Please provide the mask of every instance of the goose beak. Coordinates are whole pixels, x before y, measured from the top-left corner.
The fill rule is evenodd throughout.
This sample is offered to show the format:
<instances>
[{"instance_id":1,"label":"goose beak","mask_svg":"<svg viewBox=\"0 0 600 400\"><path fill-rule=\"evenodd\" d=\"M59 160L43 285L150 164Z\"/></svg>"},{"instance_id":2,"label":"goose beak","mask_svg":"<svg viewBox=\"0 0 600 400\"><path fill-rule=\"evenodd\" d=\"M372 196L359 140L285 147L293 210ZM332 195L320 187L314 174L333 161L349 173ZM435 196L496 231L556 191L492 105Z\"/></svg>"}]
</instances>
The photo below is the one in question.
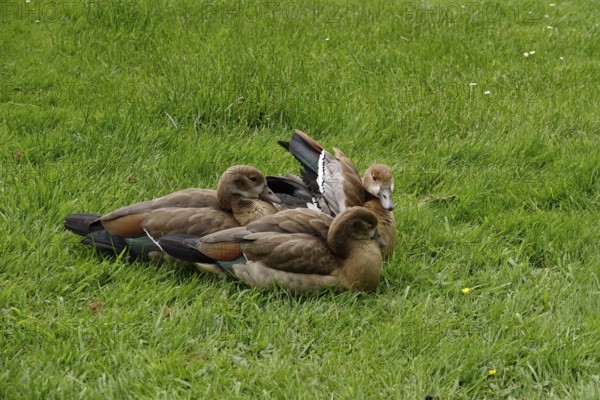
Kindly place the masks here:
<instances>
[{"instance_id":1,"label":"goose beak","mask_svg":"<svg viewBox=\"0 0 600 400\"><path fill-rule=\"evenodd\" d=\"M259 197L264 200L271 203L277 204L281 204L281 199L276 195L274 193L267 185L265 185L262 192L260 193Z\"/></svg>"},{"instance_id":2,"label":"goose beak","mask_svg":"<svg viewBox=\"0 0 600 400\"><path fill-rule=\"evenodd\" d=\"M381 190L378 197L379 197L381 203L384 208L389 211L392 211L395 205L394 201L391 198L391 190L388 188L384 189L381 189Z\"/></svg>"}]
</instances>

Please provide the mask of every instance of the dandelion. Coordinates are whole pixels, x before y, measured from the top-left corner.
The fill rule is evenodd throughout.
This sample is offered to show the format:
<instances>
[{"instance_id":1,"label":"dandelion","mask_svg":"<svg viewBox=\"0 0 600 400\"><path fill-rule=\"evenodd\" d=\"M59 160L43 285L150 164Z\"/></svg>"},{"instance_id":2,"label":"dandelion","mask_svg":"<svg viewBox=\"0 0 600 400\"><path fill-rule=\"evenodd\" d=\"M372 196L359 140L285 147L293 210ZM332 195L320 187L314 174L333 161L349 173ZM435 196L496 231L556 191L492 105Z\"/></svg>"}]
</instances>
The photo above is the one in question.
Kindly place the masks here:
<instances>
[{"instance_id":1,"label":"dandelion","mask_svg":"<svg viewBox=\"0 0 600 400\"><path fill-rule=\"evenodd\" d=\"M490 369L489 371L488 369L488 374L489 376L493 376L497 374L497 370L495 369Z\"/></svg>"},{"instance_id":2,"label":"dandelion","mask_svg":"<svg viewBox=\"0 0 600 400\"><path fill-rule=\"evenodd\" d=\"M471 290L470 288L466 287L461 290L463 294L468 294Z\"/></svg>"}]
</instances>

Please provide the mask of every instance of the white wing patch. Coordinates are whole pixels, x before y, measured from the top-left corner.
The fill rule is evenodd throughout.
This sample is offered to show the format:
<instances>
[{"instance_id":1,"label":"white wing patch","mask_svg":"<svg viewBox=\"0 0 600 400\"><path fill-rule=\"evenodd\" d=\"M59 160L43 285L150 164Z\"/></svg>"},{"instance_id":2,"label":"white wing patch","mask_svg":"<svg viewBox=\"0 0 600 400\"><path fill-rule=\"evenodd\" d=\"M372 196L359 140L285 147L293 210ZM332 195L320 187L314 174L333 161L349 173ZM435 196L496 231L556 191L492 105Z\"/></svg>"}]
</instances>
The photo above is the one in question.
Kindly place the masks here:
<instances>
[{"instance_id":1,"label":"white wing patch","mask_svg":"<svg viewBox=\"0 0 600 400\"><path fill-rule=\"evenodd\" d=\"M150 233L144 228L143 229L144 231L150 240L159 248L161 252L164 252L163 248L161 246L158 241L154 239Z\"/></svg>"},{"instance_id":2,"label":"white wing patch","mask_svg":"<svg viewBox=\"0 0 600 400\"><path fill-rule=\"evenodd\" d=\"M324 211L315 203L318 203L318 201L317 199L313 197L313 202L311 203L306 203L308 209L315 211L320 211L318 212Z\"/></svg>"},{"instance_id":3,"label":"white wing patch","mask_svg":"<svg viewBox=\"0 0 600 400\"><path fill-rule=\"evenodd\" d=\"M313 201L318 208L322 211L333 215L334 216L340 213L346 209L346 196L344 192L344 180L343 168L340 162L336 158L326 151L322 151L319 157L318 164L318 171L317 182L319 193L315 195ZM309 204L308 208L312 208Z\"/></svg>"},{"instance_id":4,"label":"white wing patch","mask_svg":"<svg viewBox=\"0 0 600 400\"><path fill-rule=\"evenodd\" d=\"M322 151L319 157L318 164L318 170L317 183L319 190L320 194L324 194L325 190L324 185L326 171L325 164L325 157L326 151Z\"/></svg>"}]
</instances>

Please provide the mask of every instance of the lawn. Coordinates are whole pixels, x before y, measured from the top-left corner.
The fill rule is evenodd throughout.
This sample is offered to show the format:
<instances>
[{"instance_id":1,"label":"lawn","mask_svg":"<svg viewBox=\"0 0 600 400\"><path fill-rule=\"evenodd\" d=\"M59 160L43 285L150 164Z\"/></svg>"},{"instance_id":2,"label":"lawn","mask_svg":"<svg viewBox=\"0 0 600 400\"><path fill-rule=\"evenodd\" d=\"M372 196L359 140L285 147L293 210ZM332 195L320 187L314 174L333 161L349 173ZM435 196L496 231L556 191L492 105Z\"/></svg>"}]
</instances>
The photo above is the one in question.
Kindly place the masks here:
<instances>
[{"instance_id":1,"label":"lawn","mask_svg":"<svg viewBox=\"0 0 600 400\"><path fill-rule=\"evenodd\" d=\"M438 399L600 399L600 45L597 6L587 1L427 2L397 1L198 1L194 0L0 1L0 399L134 398L367 398L422 399L429 394ZM297 173L298 165L276 142L287 139L294 128L302 129L331 150L336 145L349 155L361 171L378 161L394 169L398 241L394 258L383 266L383 275L376 293L362 294L329 291L299 296L280 290L265 291L191 271L172 263L157 265L102 255L80 244L78 238L62 229L62 217L73 212L102 212L188 187L215 187L221 172L234 163L252 164L267 174Z\"/></svg>"}]
</instances>

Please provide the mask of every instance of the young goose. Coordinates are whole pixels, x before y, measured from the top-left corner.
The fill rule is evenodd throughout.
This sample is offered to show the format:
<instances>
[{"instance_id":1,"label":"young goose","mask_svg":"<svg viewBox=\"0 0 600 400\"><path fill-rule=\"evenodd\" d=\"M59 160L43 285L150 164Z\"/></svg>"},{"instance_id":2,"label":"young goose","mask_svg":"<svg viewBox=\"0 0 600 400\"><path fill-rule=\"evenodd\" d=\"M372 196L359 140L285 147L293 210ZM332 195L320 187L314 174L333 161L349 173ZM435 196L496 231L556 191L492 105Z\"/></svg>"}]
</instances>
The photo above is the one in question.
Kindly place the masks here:
<instances>
[{"instance_id":1,"label":"young goose","mask_svg":"<svg viewBox=\"0 0 600 400\"><path fill-rule=\"evenodd\" d=\"M362 179L353 163L341 150L334 148L335 157L329 153L318 143L302 131L294 130L290 142L278 142L285 148L302 164L303 169L301 173L303 180L314 196L314 204L321 210L334 216L349 207L356 206L363 206L374 212L379 221L379 229L385 244L383 251L384 258L389 259L392 255L396 240L396 224L392 211L394 207L394 203L391 197L394 186L392 171L387 165L377 164L370 167L365 173ZM314 207L310 203L307 207Z\"/></svg>"},{"instance_id":2,"label":"young goose","mask_svg":"<svg viewBox=\"0 0 600 400\"><path fill-rule=\"evenodd\" d=\"M395 215L391 212L395 204L391 198L394 188L394 182L391 170L387 165L381 164L377 164L368 168L363 177L363 186L366 192L367 201L362 205L375 214L379 223L379 230L383 243L382 253L385 260L389 259L392 256L397 238Z\"/></svg>"},{"instance_id":3,"label":"young goose","mask_svg":"<svg viewBox=\"0 0 600 400\"><path fill-rule=\"evenodd\" d=\"M64 224L66 228L78 234L86 236L83 243L119 253L128 247L131 257L152 257L161 251L155 240L163 235L171 233L182 233L200 236L236 226L242 226L263 216L275 213L277 209L272 204L280 201L267 186L265 176L254 167L241 165L228 168L221 177L216 191L205 189L185 189L160 198L127 206L102 216L95 214L73 214L66 217Z\"/></svg>"},{"instance_id":4,"label":"young goose","mask_svg":"<svg viewBox=\"0 0 600 400\"><path fill-rule=\"evenodd\" d=\"M158 240L166 253L186 261L197 262L200 269L230 274L253 286L268 288L279 285L295 292L308 292L331 286L356 291L371 291L376 288L380 275L382 260L376 215L362 207L351 207L334 218L319 211L300 208L282 211L276 214L264 217L243 227L229 229L199 238L195 238L184 235L165 235Z\"/></svg>"}]
</instances>

